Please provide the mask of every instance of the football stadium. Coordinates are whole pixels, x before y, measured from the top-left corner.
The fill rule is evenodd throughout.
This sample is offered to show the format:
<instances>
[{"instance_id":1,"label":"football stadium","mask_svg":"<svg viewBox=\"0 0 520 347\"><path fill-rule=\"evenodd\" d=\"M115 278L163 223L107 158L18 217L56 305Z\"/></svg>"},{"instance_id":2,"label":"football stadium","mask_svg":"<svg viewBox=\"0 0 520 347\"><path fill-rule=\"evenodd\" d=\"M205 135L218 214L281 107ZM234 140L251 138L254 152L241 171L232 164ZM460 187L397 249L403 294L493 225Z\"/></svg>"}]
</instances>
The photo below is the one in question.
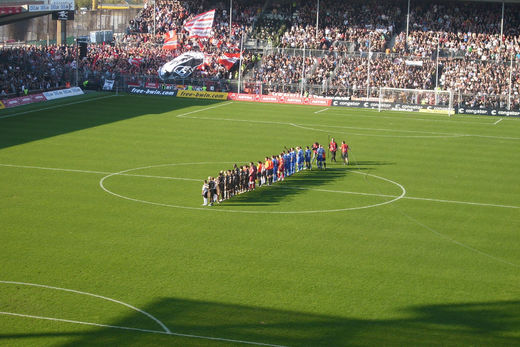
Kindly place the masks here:
<instances>
[{"instance_id":1,"label":"football stadium","mask_svg":"<svg viewBox=\"0 0 520 347\"><path fill-rule=\"evenodd\" d=\"M137 0L133 1L49 0L3 0L0 7L0 346L517 346L520 341L520 1L383 0Z\"/></svg>"}]
</instances>

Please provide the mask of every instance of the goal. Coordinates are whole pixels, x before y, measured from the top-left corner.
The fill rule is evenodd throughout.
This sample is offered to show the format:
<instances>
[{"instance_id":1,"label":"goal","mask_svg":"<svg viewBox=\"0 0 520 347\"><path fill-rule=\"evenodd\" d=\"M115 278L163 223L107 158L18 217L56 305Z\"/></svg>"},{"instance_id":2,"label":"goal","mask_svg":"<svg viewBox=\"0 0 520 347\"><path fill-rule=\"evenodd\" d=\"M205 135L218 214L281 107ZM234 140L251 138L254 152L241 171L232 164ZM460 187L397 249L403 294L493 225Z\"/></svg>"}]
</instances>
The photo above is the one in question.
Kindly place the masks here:
<instances>
[{"instance_id":1,"label":"goal","mask_svg":"<svg viewBox=\"0 0 520 347\"><path fill-rule=\"evenodd\" d=\"M446 91L440 90L404 89L398 88L391 88L381 87L379 91L378 110L386 110L409 111L421 112L442 113L448 114L450 116L454 113L453 105L453 92L450 90Z\"/></svg>"}]
</instances>

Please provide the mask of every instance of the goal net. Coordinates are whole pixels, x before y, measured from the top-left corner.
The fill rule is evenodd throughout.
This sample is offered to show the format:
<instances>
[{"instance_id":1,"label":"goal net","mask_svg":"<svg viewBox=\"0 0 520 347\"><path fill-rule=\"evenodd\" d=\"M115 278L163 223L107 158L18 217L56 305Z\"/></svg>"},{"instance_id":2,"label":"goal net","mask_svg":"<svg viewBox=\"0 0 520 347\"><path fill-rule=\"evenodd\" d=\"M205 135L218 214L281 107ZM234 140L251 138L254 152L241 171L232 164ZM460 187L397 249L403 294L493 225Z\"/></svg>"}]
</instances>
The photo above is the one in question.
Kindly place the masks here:
<instances>
[{"instance_id":1,"label":"goal net","mask_svg":"<svg viewBox=\"0 0 520 347\"><path fill-rule=\"evenodd\" d=\"M389 88L383 87L379 89L378 111L385 110L410 111L420 112L443 113L448 114L450 117L453 113L453 92L450 90L446 91L440 90L404 89L396 88Z\"/></svg>"}]
</instances>

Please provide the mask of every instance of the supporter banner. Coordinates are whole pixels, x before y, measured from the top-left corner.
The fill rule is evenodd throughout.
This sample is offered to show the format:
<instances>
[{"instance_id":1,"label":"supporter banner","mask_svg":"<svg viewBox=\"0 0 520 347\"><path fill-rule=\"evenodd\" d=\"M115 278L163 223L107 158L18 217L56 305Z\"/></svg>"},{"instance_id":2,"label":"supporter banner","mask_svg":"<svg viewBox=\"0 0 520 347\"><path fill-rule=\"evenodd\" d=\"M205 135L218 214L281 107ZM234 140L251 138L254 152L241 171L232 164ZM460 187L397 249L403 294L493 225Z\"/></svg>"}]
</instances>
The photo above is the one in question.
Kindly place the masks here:
<instances>
[{"instance_id":1,"label":"supporter banner","mask_svg":"<svg viewBox=\"0 0 520 347\"><path fill-rule=\"evenodd\" d=\"M0 102L0 109L4 109L5 107L5 106L1 100Z\"/></svg>"},{"instance_id":2,"label":"supporter banner","mask_svg":"<svg viewBox=\"0 0 520 347\"><path fill-rule=\"evenodd\" d=\"M191 75L196 68L204 63L204 53L200 52L187 52L184 53L160 67L158 71L159 77L163 80L173 79L178 78L185 78Z\"/></svg>"},{"instance_id":3,"label":"supporter banner","mask_svg":"<svg viewBox=\"0 0 520 347\"><path fill-rule=\"evenodd\" d=\"M446 106L418 105L412 104L401 104L397 103L383 102L381 105L381 109L386 110L398 111L419 112L431 112L448 113L449 108ZM366 108L375 109L379 109L379 102L362 101L354 100L347 100L339 98L334 98L332 101L332 106L347 107Z\"/></svg>"},{"instance_id":4,"label":"supporter banner","mask_svg":"<svg viewBox=\"0 0 520 347\"><path fill-rule=\"evenodd\" d=\"M146 95L171 96L176 96L177 94L177 90L162 90L146 88L137 87L133 87L129 89L129 92L133 94Z\"/></svg>"},{"instance_id":5,"label":"supporter banner","mask_svg":"<svg viewBox=\"0 0 520 347\"><path fill-rule=\"evenodd\" d=\"M47 100L52 100L67 97L73 96L80 95L84 94L80 87L73 87L72 88L57 90L48 92L44 92L43 94Z\"/></svg>"},{"instance_id":6,"label":"supporter banner","mask_svg":"<svg viewBox=\"0 0 520 347\"><path fill-rule=\"evenodd\" d=\"M218 60L219 64L224 66L229 71L240 59L240 53L223 53L223 54Z\"/></svg>"},{"instance_id":7,"label":"supporter banner","mask_svg":"<svg viewBox=\"0 0 520 347\"><path fill-rule=\"evenodd\" d=\"M102 89L107 91L111 91L113 89L114 85L114 80L110 80L109 79L105 80L105 81Z\"/></svg>"},{"instance_id":8,"label":"supporter banner","mask_svg":"<svg viewBox=\"0 0 520 347\"><path fill-rule=\"evenodd\" d=\"M238 101L260 102L267 103L293 104L304 105L326 106L330 106L332 101L331 99L319 98L310 98L295 96L265 95L229 93L228 99Z\"/></svg>"},{"instance_id":9,"label":"supporter banner","mask_svg":"<svg viewBox=\"0 0 520 347\"><path fill-rule=\"evenodd\" d=\"M520 117L520 111L518 110L493 109L491 108L473 108L459 107L455 109L457 114L483 115L495 116L506 117Z\"/></svg>"},{"instance_id":10,"label":"supporter banner","mask_svg":"<svg viewBox=\"0 0 520 347\"><path fill-rule=\"evenodd\" d=\"M177 97L188 98L206 99L221 100L227 100L228 96L228 93L220 92L199 91L187 90L178 90L177 93Z\"/></svg>"},{"instance_id":11,"label":"supporter banner","mask_svg":"<svg viewBox=\"0 0 520 347\"><path fill-rule=\"evenodd\" d=\"M189 38L203 38L211 36L211 29L213 24L215 13L215 9L197 15L190 20L186 22L184 27L189 33Z\"/></svg>"},{"instance_id":12,"label":"supporter banner","mask_svg":"<svg viewBox=\"0 0 520 347\"><path fill-rule=\"evenodd\" d=\"M14 14L21 13L22 11L22 7L20 6L15 7L13 6L9 6L7 7L0 7L0 15L9 14Z\"/></svg>"},{"instance_id":13,"label":"supporter banner","mask_svg":"<svg viewBox=\"0 0 520 347\"><path fill-rule=\"evenodd\" d=\"M423 66L423 61L419 61L405 60L405 64L411 66Z\"/></svg>"},{"instance_id":14,"label":"supporter banner","mask_svg":"<svg viewBox=\"0 0 520 347\"><path fill-rule=\"evenodd\" d=\"M171 30L164 36L164 43L162 49L167 50L176 50L178 47L178 40L176 32L177 31Z\"/></svg>"},{"instance_id":15,"label":"supporter banner","mask_svg":"<svg viewBox=\"0 0 520 347\"><path fill-rule=\"evenodd\" d=\"M147 82L146 84L145 82L145 87L148 88L157 89L159 87L159 83L155 82Z\"/></svg>"},{"instance_id":16,"label":"supporter banner","mask_svg":"<svg viewBox=\"0 0 520 347\"><path fill-rule=\"evenodd\" d=\"M31 94L33 95L28 95L26 96L9 99L3 101L3 106L4 104L5 108L9 108L27 104L35 103L45 101L46 99L43 94Z\"/></svg>"}]
</instances>

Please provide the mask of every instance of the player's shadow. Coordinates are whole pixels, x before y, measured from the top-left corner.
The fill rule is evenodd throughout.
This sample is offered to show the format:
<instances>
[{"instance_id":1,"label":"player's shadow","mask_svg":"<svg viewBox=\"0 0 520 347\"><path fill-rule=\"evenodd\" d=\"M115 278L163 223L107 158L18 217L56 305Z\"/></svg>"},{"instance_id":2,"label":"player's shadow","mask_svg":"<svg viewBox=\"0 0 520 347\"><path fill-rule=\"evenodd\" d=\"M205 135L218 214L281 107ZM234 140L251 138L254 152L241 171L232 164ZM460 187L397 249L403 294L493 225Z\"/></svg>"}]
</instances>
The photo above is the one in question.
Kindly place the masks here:
<instances>
[{"instance_id":1,"label":"player's shadow","mask_svg":"<svg viewBox=\"0 0 520 347\"><path fill-rule=\"evenodd\" d=\"M277 204L282 201L294 196L330 183L345 177L352 171L356 170L369 170L371 169L358 166L330 167L330 164L326 170L319 170L316 168L313 170L306 170L298 172L291 176L286 178L283 182L276 182L269 186L265 185L256 189L233 197L223 203L223 206L269 206Z\"/></svg>"},{"instance_id":2,"label":"player's shadow","mask_svg":"<svg viewBox=\"0 0 520 347\"><path fill-rule=\"evenodd\" d=\"M513 346L519 344L520 318L520 301L509 301L441 304L404 307L393 314L401 318L376 319L325 315L241 305L174 298L159 298L145 307L139 307L160 321L163 326L142 313L133 311L114 321L104 321L101 314L98 322L106 326L76 326L71 323L47 322L52 330L37 331L41 325L34 325L30 333L4 329L0 334L0 343L5 342L7 346L14 343L27 344L75 346L168 346L238 346L249 343L291 346L332 346L365 345L371 346L386 345L435 345L444 344L456 346L477 345L494 346L498 345ZM356 305L355 300L347 297L337 297L337 301L343 305ZM166 329L170 330L173 334L167 334Z\"/></svg>"}]
</instances>

